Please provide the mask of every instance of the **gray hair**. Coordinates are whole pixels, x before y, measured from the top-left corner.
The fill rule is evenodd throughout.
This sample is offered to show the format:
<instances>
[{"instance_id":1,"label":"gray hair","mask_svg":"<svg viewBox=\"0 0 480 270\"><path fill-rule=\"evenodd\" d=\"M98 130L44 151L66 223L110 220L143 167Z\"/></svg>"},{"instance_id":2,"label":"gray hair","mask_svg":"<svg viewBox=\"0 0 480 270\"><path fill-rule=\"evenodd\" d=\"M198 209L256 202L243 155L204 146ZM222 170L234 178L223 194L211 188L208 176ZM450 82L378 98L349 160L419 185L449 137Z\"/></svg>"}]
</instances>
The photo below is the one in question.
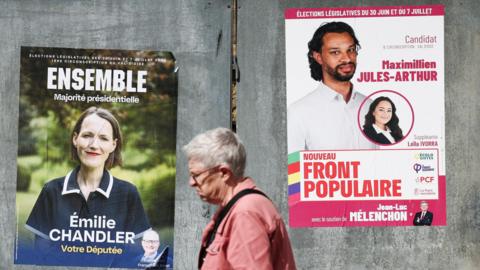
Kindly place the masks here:
<instances>
[{"instance_id":1,"label":"gray hair","mask_svg":"<svg viewBox=\"0 0 480 270\"><path fill-rule=\"evenodd\" d=\"M189 143L183 147L183 150L189 160L194 159L201 163L206 167L213 167L219 165L228 165L233 173L234 177L243 177L246 164L246 152L243 144L238 135L229 129L219 127L197 135Z\"/></svg>"},{"instance_id":2,"label":"gray hair","mask_svg":"<svg viewBox=\"0 0 480 270\"><path fill-rule=\"evenodd\" d=\"M148 229L150 230L145 231L143 234L142 240L152 240L152 238L156 240L157 238L160 242L160 238L158 233L152 229Z\"/></svg>"}]
</instances>

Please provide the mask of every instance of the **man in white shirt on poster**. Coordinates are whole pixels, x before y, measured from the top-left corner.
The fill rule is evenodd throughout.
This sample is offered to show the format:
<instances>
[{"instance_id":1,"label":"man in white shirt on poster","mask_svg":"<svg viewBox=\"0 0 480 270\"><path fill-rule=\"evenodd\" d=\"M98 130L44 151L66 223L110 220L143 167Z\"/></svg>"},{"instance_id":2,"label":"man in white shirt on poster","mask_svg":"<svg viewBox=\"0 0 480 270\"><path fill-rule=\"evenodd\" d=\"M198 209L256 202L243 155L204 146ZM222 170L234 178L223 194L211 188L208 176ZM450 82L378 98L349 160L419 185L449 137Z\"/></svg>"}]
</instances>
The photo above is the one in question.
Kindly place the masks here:
<instances>
[{"instance_id":1,"label":"man in white shirt on poster","mask_svg":"<svg viewBox=\"0 0 480 270\"><path fill-rule=\"evenodd\" d=\"M360 46L352 28L344 22L330 22L321 25L316 31L308 44L309 50L308 55L312 79L321 82L315 90L291 105L288 110L288 153L304 150L331 150L354 149L369 149L376 148L375 144L367 139L362 133L357 120L359 108L366 97L355 90L353 85L350 81L356 71L357 56ZM371 101L366 101L362 108L368 110ZM366 111L360 113L360 118L365 115Z\"/></svg>"}]
</instances>

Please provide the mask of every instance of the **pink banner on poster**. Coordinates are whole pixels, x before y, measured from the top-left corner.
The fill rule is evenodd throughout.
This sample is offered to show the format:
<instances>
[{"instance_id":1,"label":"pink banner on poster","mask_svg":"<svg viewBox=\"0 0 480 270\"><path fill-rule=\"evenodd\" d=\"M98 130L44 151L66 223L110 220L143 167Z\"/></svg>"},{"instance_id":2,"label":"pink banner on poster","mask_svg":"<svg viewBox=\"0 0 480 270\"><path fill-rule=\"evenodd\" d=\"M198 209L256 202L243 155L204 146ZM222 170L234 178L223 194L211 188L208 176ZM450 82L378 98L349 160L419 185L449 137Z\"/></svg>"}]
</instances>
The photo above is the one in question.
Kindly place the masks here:
<instances>
[{"instance_id":1,"label":"pink banner on poster","mask_svg":"<svg viewBox=\"0 0 480 270\"><path fill-rule=\"evenodd\" d=\"M424 6L392 6L370 7L356 7L334 8L290 8L285 10L285 19L301 19L324 18L347 18L370 17L393 17L416 16L444 16L444 9L443 5L426 5Z\"/></svg>"},{"instance_id":2,"label":"pink banner on poster","mask_svg":"<svg viewBox=\"0 0 480 270\"><path fill-rule=\"evenodd\" d=\"M321 207L315 202L306 202L299 204L295 196L289 196L290 212L290 226L295 227L329 227L352 226L409 226L414 225L414 218L416 213L420 211L420 202L415 200L397 200L393 201L389 200L361 201L333 201L323 202ZM445 175L439 178L439 189L442 196L437 200L429 201L429 208L434 216L431 226L442 225L446 225L446 212L442 210L446 209L445 194L445 185L446 187Z\"/></svg>"}]
</instances>

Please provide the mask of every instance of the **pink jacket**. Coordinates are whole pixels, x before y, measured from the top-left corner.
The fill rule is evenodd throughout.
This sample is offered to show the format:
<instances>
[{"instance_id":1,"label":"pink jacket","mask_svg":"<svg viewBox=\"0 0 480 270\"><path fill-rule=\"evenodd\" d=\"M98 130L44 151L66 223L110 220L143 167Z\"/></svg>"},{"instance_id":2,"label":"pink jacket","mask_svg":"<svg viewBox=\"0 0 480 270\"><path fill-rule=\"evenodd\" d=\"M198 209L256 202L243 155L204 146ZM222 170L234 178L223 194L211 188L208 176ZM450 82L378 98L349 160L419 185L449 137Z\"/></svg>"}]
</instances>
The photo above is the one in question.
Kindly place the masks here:
<instances>
[{"instance_id":1,"label":"pink jacket","mask_svg":"<svg viewBox=\"0 0 480 270\"><path fill-rule=\"evenodd\" d=\"M286 228L281 216L276 209L270 200L259 194L248 194L238 200L225 217L218 229L214 240L207 250L207 254L201 269L203 270L228 269L238 269L285 270L296 269L294 258ZM248 178L237 185L234 191L234 195L243 189L252 188L256 188L255 184L252 179ZM205 245L208 232L213 229L214 223L220 209L218 209L205 229L202 236L202 246Z\"/></svg>"}]
</instances>

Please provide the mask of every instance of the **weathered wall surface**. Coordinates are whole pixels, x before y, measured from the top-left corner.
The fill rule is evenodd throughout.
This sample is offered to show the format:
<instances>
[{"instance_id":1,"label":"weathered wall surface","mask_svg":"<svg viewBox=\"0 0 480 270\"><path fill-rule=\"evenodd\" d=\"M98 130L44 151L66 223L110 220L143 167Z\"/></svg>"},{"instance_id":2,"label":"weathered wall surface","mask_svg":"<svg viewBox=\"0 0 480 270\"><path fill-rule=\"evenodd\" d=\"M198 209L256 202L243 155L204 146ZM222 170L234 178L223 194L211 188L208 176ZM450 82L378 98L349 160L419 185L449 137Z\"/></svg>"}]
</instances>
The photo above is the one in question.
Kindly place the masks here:
<instances>
[{"instance_id":1,"label":"weathered wall surface","mask_svg":"<svg viewBox=\"0 0 480 270\"><path fill-rule=\"evenodd\" d=\"M13 265L13 248L15 233L15 189L17 138L19 62L20 46L40 46L90 48L169 50L174 52L179 65L178 149L175 227L175 269L195 269L200 234L214 208L202 203L188 187L187 179L186 160L179 150L195 133L218 126L229 126L229 59L230 15L229 0L199 1L62 1L0 1L0 142L0 202L0 269L47 269L41 267ZM478 68L480 61L480 3L474 0L466 1L422 1L422 4L442 3L446 5L445 28L447 176L447 200L448 226L423 228L406 227L372 228L330 228L289 230L299 269L478 269L480 263L480 182L477 177L480 173L480 84ZM238 132L245 142L249 156L247 171L278 205L286 220L288 216L287 197L286 122L284 40L283 10L287 7L313 7L375 5L404 5L421 3L406 1L284 1L267 0L257 1L239 0L238 42L239 58L242 79L238 86Z\"/></svg>"}]
</instances>

